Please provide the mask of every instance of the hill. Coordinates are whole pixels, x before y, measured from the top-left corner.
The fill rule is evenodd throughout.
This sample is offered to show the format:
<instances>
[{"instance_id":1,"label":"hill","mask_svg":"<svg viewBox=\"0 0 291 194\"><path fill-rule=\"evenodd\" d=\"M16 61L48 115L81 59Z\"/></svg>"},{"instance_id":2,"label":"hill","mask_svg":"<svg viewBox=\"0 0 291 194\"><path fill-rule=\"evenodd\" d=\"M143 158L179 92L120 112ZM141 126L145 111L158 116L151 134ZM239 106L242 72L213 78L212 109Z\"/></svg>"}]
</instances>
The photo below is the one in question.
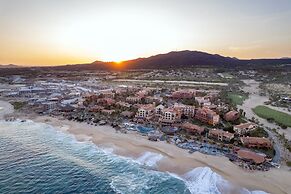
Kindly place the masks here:
<instances>
[{"instance_id":1,"label":"hill","mask_svg":"<svg viewBox=\"0 0 291 194\"><path fill-rule=\"evenodd\" d=\"M291 58L275 59L257 59L243 60L235 58L227 57L222 56L217 54L211 54L203 52L197 51L187 51L180 51L170 52L165 54L161 54L153 56L146 58L140 58L132 60L124 61L122 63L122 68L127 69L158 69L179 68L204 67L227 67L260 67L265 66L265 67L291 64ZM109 63L105 63L100 61L96 61L91 64L87 64L86 67L102 69L113 68L116 66L113 62Z\"/></svg>"},{"instance_id":2,"label":"hill","mask_svg":"<svg viewBox=\"0 0 291 194\"><path fill-rule=\"evenodd\" d=\"M235 58L227 57L216 54L210 54L205 52L184 50L186 51L179 51L171 52L164 54L160 54L153 56L145 58L139 58L121 62L123 63L119 64L112 62L94 61L96 62L85 64L78 64L58 66L48 67L38 67L42 69L61 70L71 71L88 70L116 70L139 69L166 69L181 68L204 67L212 67L240 69L245 68L245 69L249 68L254 69L267 68L271 69L275 67L279 67L284 68L288 66L289 69L291 66L291 58L269 59L254 59L244 60ZM6 66L2 66L2 68L14 68L19 66L11 65Z\"/></svg>"},{"instance_id":3,"label":"hill","mask_svg":"<svg viewBox=\"0 0 291 194\"><path fill-rule=\"evenodd\" d=\"M19 66L11 64L7 65L0 65L0 69L3 68L1 69L14 68L19 68Z\"/></svg>"}]
</instances>

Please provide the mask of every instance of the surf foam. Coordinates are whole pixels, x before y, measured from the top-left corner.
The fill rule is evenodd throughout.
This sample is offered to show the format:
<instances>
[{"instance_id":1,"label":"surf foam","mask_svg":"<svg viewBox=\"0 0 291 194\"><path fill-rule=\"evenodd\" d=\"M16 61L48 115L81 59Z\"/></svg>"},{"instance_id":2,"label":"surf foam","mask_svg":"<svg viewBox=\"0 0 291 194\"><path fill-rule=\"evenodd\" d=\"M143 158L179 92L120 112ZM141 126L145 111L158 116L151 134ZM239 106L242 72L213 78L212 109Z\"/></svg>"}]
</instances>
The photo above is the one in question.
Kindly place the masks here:
<instances>
[{"instance_id":1,"label":"surf foam","mask_svg":"<svg viewBox=\"0 0 291 194\"><path fill-rule=\"evenodd\" d=\"M145 165L151 167L155 167L157 166L157 162L161 160L163 157L163 155L151 152L145 152L143 155L136 159L137 162L143 165Z\"/></svg>"},{"instance_id":2,"label":"surf foam","mask_svg":"<svg viewBox=\"0 0 291 194\"><path fill-rule=\"evenodd\" d=\"M244 188L240 188L231 183L218 174L214 172L208 167L198 167L180 177L185 183L191 193L196 194L215 194L228 193L249 194L267 194L266 192L262 191L250 191ZM170 174L176 177L178 176L176 175Z\"/></svg>"}]
</instances>

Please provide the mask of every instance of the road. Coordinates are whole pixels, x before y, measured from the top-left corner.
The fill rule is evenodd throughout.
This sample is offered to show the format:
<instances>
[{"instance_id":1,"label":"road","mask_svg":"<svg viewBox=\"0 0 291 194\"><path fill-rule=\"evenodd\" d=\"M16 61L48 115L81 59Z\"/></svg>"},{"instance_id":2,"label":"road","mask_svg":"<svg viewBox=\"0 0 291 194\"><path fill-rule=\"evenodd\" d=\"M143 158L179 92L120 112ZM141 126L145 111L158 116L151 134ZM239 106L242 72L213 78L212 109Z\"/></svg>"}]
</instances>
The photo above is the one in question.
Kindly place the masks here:
<instances>
[{"instance_id":1,"label":"road","mask_svg":"<svg viewBox=\"0 0 291 194\"><path fill-rule=\"evenodd\" d=\"M273 159L273 162L279 163L282 155L283 153L285 154L283 149L284 149L281 145L276 135L271 130L267 129L268 128L273 129L271 128L276 128L279 133L285 133L286 138L290 140L291 140L291 129L290 127L285 130L281 129L279 126L279 129L277 124L271 123L264 119L257 116L252 110L252 108L254 108L259 105L264 105L264 102L268 101L268 97L264 96L260 96L260 91L259 84L261 83L254 80L243 80L246 85L246 86L242 88L244 91L249 93L249 98L246 100L244 102L241 106L239 104L238 108L244 110L247 118L251 118L253 117L259 121L265 127L266 127L266 131L268 132L269 136L274 142L274 148L276 152L276 153ZM269 107L272 108L274 107Z\"/></svg>"}]
</instances>

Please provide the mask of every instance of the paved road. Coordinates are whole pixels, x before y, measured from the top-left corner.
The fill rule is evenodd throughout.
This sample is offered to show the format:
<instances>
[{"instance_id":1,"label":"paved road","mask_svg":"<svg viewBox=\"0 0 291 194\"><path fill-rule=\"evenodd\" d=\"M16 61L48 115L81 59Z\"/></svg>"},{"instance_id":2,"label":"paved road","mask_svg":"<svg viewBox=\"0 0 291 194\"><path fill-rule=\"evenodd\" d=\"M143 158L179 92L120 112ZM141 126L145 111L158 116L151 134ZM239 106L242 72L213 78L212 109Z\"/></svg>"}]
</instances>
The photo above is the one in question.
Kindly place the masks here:
<instances>
[{"instance_id":1,"label":"paved road","mask_svg":"<svg viewBox=\"0 0 291 194\"><path fill-rule=\"evenodd\" d=\"M246 118L250 118L254 117L255 118L262 124L266 127L270 128L270 129L274 128L278 128L278 125L274 124L275 123L270 123L266 120L257 116L251 109L259 105L264 105L264 102L268 101L268 97L264 96L260 96L260 90L259 85L260 83L254 80L244 80L245 84L247 84L248 85L243 88L244 91L249 93L249 98L246 100L244 102L241 106L238 106L239 109L243 109L246 113ZM274 148L276 152L276 153L273 159L273 162L279 163L280 162L282 150L278 139L276 135L272 131L267 129L268 130L266 130L269 135L269 137L273 140L274 144ZM289 131L288 135L288 139L290 138L291 140L291 130L289 127L285 132ZM286 136L287 138L287 133Z\"/></svg>"}]
</instances>

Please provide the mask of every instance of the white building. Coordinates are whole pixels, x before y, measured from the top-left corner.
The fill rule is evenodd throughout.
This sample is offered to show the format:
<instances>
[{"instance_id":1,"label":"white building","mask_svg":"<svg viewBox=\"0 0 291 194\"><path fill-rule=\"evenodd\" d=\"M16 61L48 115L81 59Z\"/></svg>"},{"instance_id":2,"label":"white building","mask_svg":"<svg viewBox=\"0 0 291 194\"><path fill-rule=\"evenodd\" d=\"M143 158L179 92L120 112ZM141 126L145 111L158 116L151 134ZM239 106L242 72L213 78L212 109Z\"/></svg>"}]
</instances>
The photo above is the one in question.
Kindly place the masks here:
<instances>
[{"instance_id":1,"label":"white building","mask_svg":"<svg viewBox=\"0 0 291 194\"><path fill-rule=\"evenodd\" d=\"M151 104L147 104L149 105L144 105L139 108L137 113L136 116L138 118L140 118L145 119L150 117L153 116L155 109L155 107Z\"/></svg>"},{"instance_id":2,"label":"white building","mask_svg":"<svg viewBox=\"0 0 291 194\"><path fill-rule=\"evenodd\" d=\"M174 106L174 108L180 110L181 114L185 114L183 115L188 116L193 117L195 114L195 106L186 105L177 103L175 103Z\"/></svg>"},{"instance_id":3,"label":"white building","mask_svg":"<svg viewBox=\"0 0 291 194\"><path fill-rule=\"evenodd\" d=\"M162 117L160 118L160 122L170 124L178 122L181 120L181 112L179 110L172 108L167 108L162 111Z\"/></svg>"},{"instance_id":4,"label":"white building","mask_svg":"<svg viewBox=\"0 0 291 194\"><path fill-rule=\"evenodd\" d=\"M162 115L162 113L165 107L162 105L158 105L155 109L155 114L160 115Z\"/></svg>"}]
</instances>

